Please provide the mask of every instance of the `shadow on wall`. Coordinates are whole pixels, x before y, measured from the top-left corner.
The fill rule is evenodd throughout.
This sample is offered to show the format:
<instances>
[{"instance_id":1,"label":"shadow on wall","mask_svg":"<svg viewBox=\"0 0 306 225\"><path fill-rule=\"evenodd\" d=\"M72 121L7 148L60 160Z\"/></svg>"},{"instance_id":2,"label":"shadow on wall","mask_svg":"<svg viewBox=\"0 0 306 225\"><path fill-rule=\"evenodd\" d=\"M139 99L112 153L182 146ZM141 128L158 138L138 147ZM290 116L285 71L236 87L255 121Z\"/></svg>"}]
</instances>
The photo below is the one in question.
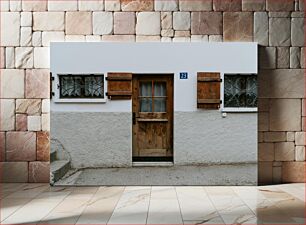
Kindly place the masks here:
<instances>
[{"instance_id":1,"label":"shadow on wall","mask_svg":"<svg viewBox=\"0 0 306 225\"><path fill-rule=\"evenodd\" d=\"M258 180L259 184L271 184L297 182L305 182L305 152L301 151L305 148L305 139L303 131L305 126L302 119L302 100L305 95L304 69L282 69L272 70L264 69L259 71L258 76L258 129ZM267 68L267 63L275 63L268 60L264 65L260 64L263 68ZM259 53L259 62L263 62L262 58L267 58Z\"/></svg>"}]
</instances>

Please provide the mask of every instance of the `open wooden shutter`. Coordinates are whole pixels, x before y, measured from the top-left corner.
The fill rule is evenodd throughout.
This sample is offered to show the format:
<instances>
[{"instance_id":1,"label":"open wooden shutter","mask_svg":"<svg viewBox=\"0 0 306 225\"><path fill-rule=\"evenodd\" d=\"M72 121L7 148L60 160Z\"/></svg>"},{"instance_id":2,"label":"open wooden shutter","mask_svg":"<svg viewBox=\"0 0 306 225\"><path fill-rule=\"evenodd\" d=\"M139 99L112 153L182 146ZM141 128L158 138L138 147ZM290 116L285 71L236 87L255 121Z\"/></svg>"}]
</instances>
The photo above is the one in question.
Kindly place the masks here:
<instances>
[{"instance_id":1,"label":"open wooden shutter","mask_svg":"<svg viewBox=\"0 0 306 225\"><path fill-rule=\"evenodd\" d=\"M221 102L220 97L220 84L221 82L220 73L211 73L199 72L197 76L197 106L198 108L209 109L219 109L220 107Z\"/></svg>"},{"instance_id":2,"label":"open wooden shutter","mask_svg":"<svg viewBox=\"0 0 306 225\"><path fill-rule=\"evenodd\" d=\"M109 99L116 100L120 100L131 99L132 93L132 74L130 73L108 73L108 75L106 79L108 84L108 88L107 95Z\"/></svg>"}]
</instances>

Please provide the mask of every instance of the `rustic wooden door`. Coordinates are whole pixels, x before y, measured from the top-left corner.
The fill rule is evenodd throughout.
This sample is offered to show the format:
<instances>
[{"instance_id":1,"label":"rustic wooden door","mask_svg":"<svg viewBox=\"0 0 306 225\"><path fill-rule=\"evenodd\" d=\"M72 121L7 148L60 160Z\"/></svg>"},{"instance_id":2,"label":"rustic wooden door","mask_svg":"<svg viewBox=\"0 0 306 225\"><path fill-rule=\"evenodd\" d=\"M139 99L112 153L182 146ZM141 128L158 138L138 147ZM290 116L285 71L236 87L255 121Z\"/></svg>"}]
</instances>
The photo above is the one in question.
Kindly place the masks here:
<instances>
[{"instance_id":1,"label":"rustic wooden door","mask_svg":"<svg viewBox=\"0 0 306 225\"><path fill-rule=\"evenodd\" d=\"M173 156L173 75L137 75L133 74L133 100L132 104L133 120L133 161L167 161L172 160Z\"/></svg>"}]
</instances>

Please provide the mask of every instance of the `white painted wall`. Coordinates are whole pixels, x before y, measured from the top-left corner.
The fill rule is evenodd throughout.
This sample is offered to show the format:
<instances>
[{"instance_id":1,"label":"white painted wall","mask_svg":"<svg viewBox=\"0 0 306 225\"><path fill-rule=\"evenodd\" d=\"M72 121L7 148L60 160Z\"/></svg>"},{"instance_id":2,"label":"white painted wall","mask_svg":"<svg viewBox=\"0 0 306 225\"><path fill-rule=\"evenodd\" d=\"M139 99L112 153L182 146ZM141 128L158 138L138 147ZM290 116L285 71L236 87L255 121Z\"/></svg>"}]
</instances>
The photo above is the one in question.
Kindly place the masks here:
<instances>
[{"instance_id":1,"label":"white painted wall","mask_svg":"<svg viewBox=\"0 0 306 225\"><path fill-rule=\"evenodd\" d=\"M174 73L174 111L197 111L196 102L196 86L197 72L245 73L252 73L257 74L257 43L248 43L244 42L240 43L105 43L101 42L97 43L51 43L51 71L56 80L53 83L53 91L58 94L56 74L67 73L96 73L119 72L146 73ZM112 101L108 100L104 103L55 103L53 98L51 107L52 111L81 112L131 112L132 108L131 104L131 100L119 101ZM188 80L182 80L179 79L179 72L188 72ZM105 91L107 89L107 85L105 85Z\"/></svg>"}]
</instances>

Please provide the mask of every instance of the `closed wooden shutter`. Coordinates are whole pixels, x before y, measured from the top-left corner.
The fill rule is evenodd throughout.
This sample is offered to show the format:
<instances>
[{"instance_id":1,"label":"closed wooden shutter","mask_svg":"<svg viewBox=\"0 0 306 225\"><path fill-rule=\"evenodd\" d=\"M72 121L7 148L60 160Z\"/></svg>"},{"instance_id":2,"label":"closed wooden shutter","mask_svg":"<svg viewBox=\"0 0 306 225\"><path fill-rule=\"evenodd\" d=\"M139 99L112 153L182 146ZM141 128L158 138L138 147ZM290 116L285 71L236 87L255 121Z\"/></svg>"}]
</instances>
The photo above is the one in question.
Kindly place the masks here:
<instances>
[{"instance_id":1,"label":"closed wooden shutter","mask_svg":"<svg viewBox=\"0 0 306 225\"><path fill-rule=\"evenodd\" d=\"M108 88L107 94L108 98L112 99L113 100L118 100L131 99L132 93L132 73L108 73L108 75L106 79L107 80Z\"/></svg>"},{"instance_id":2,"label":"closed wooden shutter","mask_svg":"<svg viewBox=\"0 0 306 225\"><path fill-rule=\"evenodd\" d=\"M220 107L221 102L220 97L220 84L221 82L220 73L211 73L199 72L197 76L197 106L198 108L209 109L219 109Z\"/></svg>"}]
</instances>

